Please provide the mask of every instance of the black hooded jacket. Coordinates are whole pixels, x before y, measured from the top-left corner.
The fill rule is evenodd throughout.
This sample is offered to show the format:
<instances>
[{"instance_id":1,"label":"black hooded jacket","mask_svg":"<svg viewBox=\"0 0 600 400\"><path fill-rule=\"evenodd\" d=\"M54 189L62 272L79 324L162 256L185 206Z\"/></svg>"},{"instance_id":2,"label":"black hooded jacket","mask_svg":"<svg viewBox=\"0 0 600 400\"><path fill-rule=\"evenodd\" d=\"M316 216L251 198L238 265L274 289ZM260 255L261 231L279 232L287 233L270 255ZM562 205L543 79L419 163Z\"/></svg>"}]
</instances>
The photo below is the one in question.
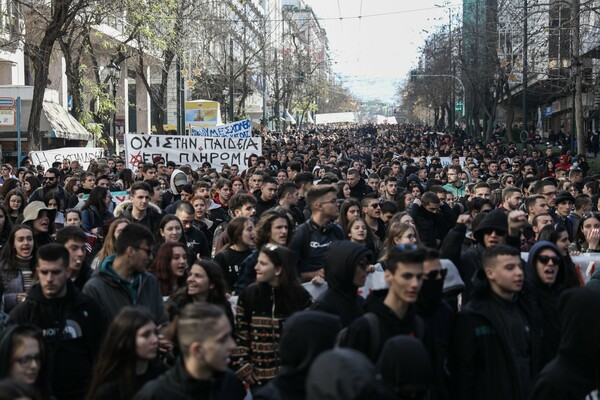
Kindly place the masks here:
<instances>
[{"instance_id":1,"label":"black hooded jacket","mask_svg":"<svg viewBox=\"0 0 600 400\"><path fill-rule=\"evenodd\" d=\"M339 317L316 311L307 311L294 314L287 322L284 328L279 350L282 365L278 375L264 387L259 390L253 397L256 400L304 400L306 396L305 384L309 369L315 359L323 352L333 348L337 335L342 327Z\"/></svg>"},{"instance_id":2,"label":"black hooded jacket","mask_svg":"<svg viewBox=\"0 0 600 400\"><path fill-rule=\"evenodd\" d=\"M317 357L310 369L306 384L307 400L384 400L383 388L376 376L373 364L362 353L349 349L334 349L326 352Z\"/></svg>"},{"instance_id":3,"label":"black hooded jacket","mask_svg":"<svg viewBox=\"0 0 600 400\"><path fill-rule=\"evenodd\" d=\"M360 178L359 181L354 187L350 187L350 196L359 200L360 201L368 194L373 192L373 189L369 186L367 184L363 178Z\"/></svg>"},{"instance_id":4,"label":"black hooded jacket","mask_svg":"<svg viewBox=\"0 0 600 400\"><path fill-rule=\"evenodd\" d=\"M481 271L477 274L478 280L473 298L461 311L456 320L449 356L449 362L454 398L464 400L476 399L497 400L525 400L530 388L530 379L540 371L547 359L543 348L542 333L540 329L538 316L523 296L518 296L512 301L503 300L492 292ZM526 352L528 359L522 357Z\"/></svg>"},{"instance_id":5,"label":"black hooded jacket","mask_svg":"<svg viewBox=\"0 0 600 400\"><path fill-rule=\"evenodd\" d=\"M401 319L383 302L389 289L384 289L371 292L367 298L365 305L365 311L374 313L377 317L379 324L379 344L374 355L370 354L372 346L371 328L368 319L364 316L360 317L353 322L348 328L344 346L352 348L359 351L368 356L375 362L381 353L384 345L389 338L399 335L408 335L417 337L423 341L430 354L433 350L433 346L430 332L425 328L425 324L417 314L415 305L410 305L404 317Z\"/></svg>"},{"instance_id":6,"label":"black hooded jacket","mask_svg":"<svg viewBox=\"0 0 600 400\"><path fill-rule=\"evenodd\" d=\"M387 341L380 357L377 363L376 367L381 376L388 393L390 399L402 399L404 394L414 392L418 394L425 394L431 389L433 373L431 363L426 350L421 341L415 338L404 335L391 338Z\"/></svg>"},{"instance_id":7,"label":"black hooded jacket","mask_svg":"<svg viewBox=\"0 0 600 400\"><path fill-rule=\"evenodd\" d=\"M582 400L593 397L587 397L591 392L600 388L600 347L598 341L600 334L600 293L586 288L575 288L567 291L561 296L559 311L562 328L558 355L544 367L534 383L530 400Z\"/></svg>"},{"instance_id":8,"label":"black hooded jacket","mask_svg":"<svg viewBox=\"0 0 600 400\"><path fill-rule=\"evenodd\" d=\"M322 311L340 316L343 327L347 326L353 321L364 313L363 307L364 300L357 292L358 288L354 285L353 281L358 262L362 259L366 258L370 259L372 254L366 246L356 243L348 241L338 241L331 244L327 252L326 258L325 279L328 284L328 288L317 300L313 305L312 309Z\"/></svg>"},{"instance_id":9,"label":"black hooded jacket","mask_svg":"<svg viewBox=\"0 0 600 400\"><path fill-rule=\"evenodd\" d=\"M546 241L540 241L535 244L530 251L525 270L525 278L527 282L526 290L528 298L533 304L540 311L542 319L541 321L544 334L545 347L551 359L555 356L560 340L560 328L558 307L560 295L563 291L566 274L566 266L562 256L555 282L550 286L543 283L538 274L536 267L536 256L543 250L548 248L554 251L554 253L560 256L561 252L553 243Z\"/></svg>"}]
</instances>

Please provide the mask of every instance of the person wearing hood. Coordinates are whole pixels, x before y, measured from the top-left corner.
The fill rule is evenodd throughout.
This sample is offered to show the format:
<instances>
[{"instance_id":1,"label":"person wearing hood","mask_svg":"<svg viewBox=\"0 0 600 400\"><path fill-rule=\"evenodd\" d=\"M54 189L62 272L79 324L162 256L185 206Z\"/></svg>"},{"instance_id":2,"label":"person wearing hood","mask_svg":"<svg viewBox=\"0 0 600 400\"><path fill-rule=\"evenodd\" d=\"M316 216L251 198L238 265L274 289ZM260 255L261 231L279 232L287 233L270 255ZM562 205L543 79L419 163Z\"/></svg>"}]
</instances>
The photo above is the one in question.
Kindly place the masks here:
<instances>
[{"instance_id":1,"label":"person wearing hood","mask_svg":"<svg viewBox=\"0 0 600 400\"><path fill-rule=\"evenodd\" d=\"M368 358L359 352L349 349L333 349L325 352L318 356L311 367L306 382L306 400L382 400L387 398L380 380L377 376L375 368Z\"/></svg>"},{"instance_id":2,"label":"person wearing hood","mask_svg":"<svg viewBox=\"0 0 600 400\"><path fill-rule=\"evenodd\" d=\"M525 275L527 284L526 289L528 299L541 312L542 324L544 335L545 348L548 352L549 357L553 357L556 353L560 340L560 329L558 308L560 295L564 289L566 274L566 264L558 247L549 241L539 241L530 250L525 270Z\"/></svg>"},{"instance_id":3,"label":"person wearing hood","mask_svg":"<svg viewBox=\"0 0 600 400\"><path fill-rule=\"evenodd\" d=\"M521 293L524 281L524 274L521 266L520 251L510 246L501 244L485 249L482 255L482 268L476 271L475 290L472 298L461 310L456 319L448 359L454 398L464 400L476 399L497 400L526 400L530 393L532 380L541 369L547 360L543 347L543 334L536 314L529 303Z\"/></svg>"},{"instance_id":4,"label":"person wearing hood","mask_svg":"<svg viewBox=\"0 0 600 400\"><path fill-rule=\"evenodd\" d=\"M488 213L474 230L473 234L476 244L460 254L460 261L457 265L460 271L461 277L465 284L465 289L463 293L463 305L467 302L471 295L473 288L473 278L476 272L483 268L482 260L481 256L484 250L501 244L506 244L517 249L520 249L520 233L522 228L526 222L526 217L524 213L520 211L513 211L508 215L502 210L498 209ZM451 256L446 258L454 259Z\"/></svg>"},{"instance_id":5,"label":"person wearing hood","mask_svg":"<svg viewBox=\"0 0 600 400\"><path fill-rule=\"evenodd\" d=\"M170 188L163 193L160 209L164 210L171 204L181 199L181 191L184 185L188 184L187 177L184 171L179 169L175 169L170 177Z\"/></svg>"},{"instance_id":6,"label":"person wearing hood","mask_svg":"<svg viewBox=\"0 0 600 400\"><path fill-rule=\"evenodd\" d=\"M559 320L561 327L561 339L556 357L545 366L535 380L530 400L578 400L598 398L598 393L600 386L600 365L597 361L600 357L600 317L600 292L586 288L576 288L568 290L561 296L559 306Z\"/></svg>"},{"instance_id":7,"label":"person wearing hood","mask_svg":"<svg viewBox=\"0 0 600 400\"><path fill-rule=\"evenodd\" d=\"M278 375L254 395L254 400L306 400L306 379L310 368L315 359L322 353L333 348L338 333L342 327L339 317L317 311L307 311L295 314L286 322L279 347L279 351L281 359L281 367Z\"/></svg>"},{"instance_id":8,"label":"person wearing hood","mask_svg":"<svg viewBox=\"0 0 600 400\"><path fill-rule=\"evenodd\" d=\"M95 299L103 310L109 322L126 306L145 306L153 316L157 324L163 324L168 322L163 303L158 280L155 276L146 271L152 259L151 245L155 241L152 233L144 226L133 223L126 226L119 235L116 241L116 254L105 258L101 265L98 273L92 276L84 286L83 293Z\"/></svg>"},{"instance_id":9,"label":"person wearing hood","mask_svg":"<svg viewBox=\"0 0 600 400\"><path fill-rule=\"evenodd\" d=\"M380 375L390 400L420 400L427 399L432 387L433 379L433 372L430 360L427 351L421 341L413 337L407 336L396 336L387 341L376 365L377 370Z\"/></svg>"},{"instance_id":10,"label":"person wearing hood","mask_svg":"<svg viewBox=\"0 0 600 400\"><path fill-rule=\"evenodd\" d=\"M354 320L364 314L363 306L364 302L363 297L358 294L357 290L365 284L368 266L372 263L372 254L366 246L348 241L338 241L332 243L327 251L325 271L325 279L328 284L328 288L313 304L312 309L340 316L343 328L351 324Z\"/></svg>"},{"instance_id":11,"label":"person wearing hood","mask_svg":"<svg viewBox=\"0 0 600 400\"><path fill-rule=\"evenodd\" d=\"M69 253L65 247L56 243L43 246L37 252L38 263L37 270L39 282L33 285L26 298L11 311L10 320L18 324L31 324L41 329L48 347L49 375L53 395L59 399L83 399L87 388L87 383L91 376L93 363L97 354L107 326L107 322L96 302L79 291L68 277Z\"/></svg>"}]
</instances>

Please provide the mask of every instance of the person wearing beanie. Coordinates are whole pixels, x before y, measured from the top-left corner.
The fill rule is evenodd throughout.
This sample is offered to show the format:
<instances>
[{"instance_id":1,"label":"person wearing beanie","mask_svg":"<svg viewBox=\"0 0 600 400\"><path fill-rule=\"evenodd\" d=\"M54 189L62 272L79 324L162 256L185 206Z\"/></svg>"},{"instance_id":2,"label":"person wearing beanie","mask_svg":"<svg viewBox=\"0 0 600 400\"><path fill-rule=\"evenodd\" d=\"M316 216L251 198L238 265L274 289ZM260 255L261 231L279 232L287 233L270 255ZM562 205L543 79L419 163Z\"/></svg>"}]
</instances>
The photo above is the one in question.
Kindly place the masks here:
<instances>
[{"instance_id":1,"label":"person wearing beanie","mask_svg":"<svg viewBox=\"0 0 600 400\"><path fill-rule=\"evenodd\" d=\"M571 242L573 241L574 230L573 221L568 218L575 200L575 199L568 190L561 190L557 192L555 205L556 206L555 213L553 213L554 222L563 226L567 229L568 235Z\"/></svg>"}]
</instances>

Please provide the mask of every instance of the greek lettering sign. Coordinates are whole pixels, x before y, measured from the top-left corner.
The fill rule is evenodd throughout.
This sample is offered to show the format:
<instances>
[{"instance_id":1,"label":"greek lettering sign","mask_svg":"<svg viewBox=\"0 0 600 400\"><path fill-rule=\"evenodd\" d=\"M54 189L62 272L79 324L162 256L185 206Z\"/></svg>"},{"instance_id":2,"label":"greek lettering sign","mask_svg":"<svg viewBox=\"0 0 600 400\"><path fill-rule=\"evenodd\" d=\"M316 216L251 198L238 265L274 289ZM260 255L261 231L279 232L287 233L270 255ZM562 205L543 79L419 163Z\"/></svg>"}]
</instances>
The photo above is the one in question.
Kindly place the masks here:
<instances>
[{"instance_id":1,"label":"greek lettering sign","mask_svg":"<svg viewBox=\"0 0 600 400\"><path fill-rule=\"evenodd\" d=\"M164 157L166 162L172 161L179 165L189 164L193 168L200 168L204 162L209 162L213 168L220 169L225 164L238 164L241 170L245 169L248 157L252 154L262 154L262 142L260 138L205 137L199 136L176 136L154 135L125 134L125 147L127 167L133 169L141 162L151 162L154 157L159 156Z\"/></svg>"},{"instance_id":2,"label":"greek lettering sign","mask_svg":"<svg viewBox=\"0 0 600 400\"><path fill-rule=\"evenodd\" d=\"M33 151L29 153L32 165L42 165L46 169L51 167L53 162L61 162L65 159L72 161L78 161L81 166L84 170L88 168L90 161L100 159L103 155L103 148L90 148L68 147L64 148L40 151Z\"/></svg>"},{"instance_id":3,"label":"greek lettering sign","mask_svg":"<svg viewBox=\"0 0 600 400\"><path fill-rule=\"evenodd\" d=\"M212 137L222 137L245 138L251 137L251 124L250 119L244 119L246 120L239 121L224 125L218 126L207 127L191 126L191 136Z\"/></svg>"}]
</instances>

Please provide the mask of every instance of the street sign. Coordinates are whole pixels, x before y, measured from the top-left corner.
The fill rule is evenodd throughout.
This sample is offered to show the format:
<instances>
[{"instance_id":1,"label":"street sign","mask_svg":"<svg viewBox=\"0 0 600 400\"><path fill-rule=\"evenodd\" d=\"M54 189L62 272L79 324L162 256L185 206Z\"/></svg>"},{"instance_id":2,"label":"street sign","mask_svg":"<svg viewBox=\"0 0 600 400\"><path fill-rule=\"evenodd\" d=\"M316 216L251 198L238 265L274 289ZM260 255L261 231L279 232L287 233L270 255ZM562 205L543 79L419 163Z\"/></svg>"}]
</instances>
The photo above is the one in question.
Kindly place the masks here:
<instances>
[{"instance_id":1,"label":"street sign","mask_svg":"<svg viewBox=\"0 0 600 400\"><path fill-rule=\"evenodd\" d=\"M15 99L11 97L0 97L0 107L13 107L15 104Z\"/></svg>"},{"instance_id":2,"label":"street sign","mask_svg":"<svg viewBox=\"0 0 600 400\"><path fill-rule=\"evenodd\" d=\"M0 109L0 127L6 127L15 126L16 124L16 113L15 109Z\"/></svg>"}]
</instances>

